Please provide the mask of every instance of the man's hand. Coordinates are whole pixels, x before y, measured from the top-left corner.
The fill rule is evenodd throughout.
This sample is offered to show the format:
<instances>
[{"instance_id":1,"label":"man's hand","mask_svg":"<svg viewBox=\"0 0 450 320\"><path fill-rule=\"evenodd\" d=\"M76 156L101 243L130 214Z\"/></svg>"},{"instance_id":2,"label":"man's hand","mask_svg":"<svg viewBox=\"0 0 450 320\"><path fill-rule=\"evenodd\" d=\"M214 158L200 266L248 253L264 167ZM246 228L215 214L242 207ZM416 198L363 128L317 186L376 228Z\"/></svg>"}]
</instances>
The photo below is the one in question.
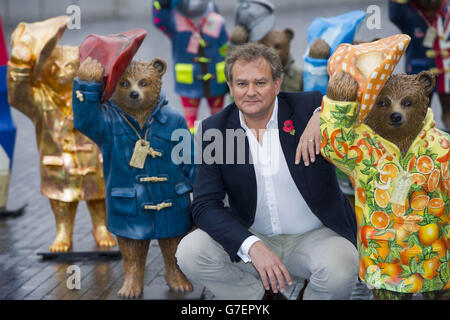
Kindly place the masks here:
<instances>
[{"instance_id":1,"label":"man's hand","mask_svg":"<svg viewBox=\"0 0 450 320\"><path fill-rule=\"evenodd\" d=\"M300 140L296 151L295 164L298 165L301 159L303 159L305 166L309 166L310 162L315 162L315 156L320 153L320 112L316 112L310 119L305 129L300 138Z\"/></svg>"},{"instance_id":2,"label":"man's hand","mask_svg":"<svg viewBox=\"0 0 450 320\"><path fill-rule=\"evenodd\" d=\"M285 280L289 286L290 285L293 284L287 269L275 253L274 253L261 241L257 241L250 247L249 252L250 257L253 264L259 273L264 286L265 290L269 290L271 286L273 293L278 293L277 282L281 292L285 292Z\"/></svg>"}]
</instances>

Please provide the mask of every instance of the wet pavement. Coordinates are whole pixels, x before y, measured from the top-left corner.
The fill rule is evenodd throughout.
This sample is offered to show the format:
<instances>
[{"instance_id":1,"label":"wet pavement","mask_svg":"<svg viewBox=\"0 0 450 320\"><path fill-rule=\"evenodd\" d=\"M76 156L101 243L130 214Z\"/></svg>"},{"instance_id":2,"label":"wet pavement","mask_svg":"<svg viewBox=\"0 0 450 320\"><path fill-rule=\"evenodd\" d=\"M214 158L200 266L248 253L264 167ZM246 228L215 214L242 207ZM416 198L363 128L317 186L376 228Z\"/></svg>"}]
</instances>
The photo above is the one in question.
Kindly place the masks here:
<instances>
[{"instance_id":1,"label":"wet pavement","mask_svg":"<svg viewBox=\"0 0 450 320\"><path fill-rule=\"evenodd\" d=\"M12 115L18 129L10 187L8 207L12 209L28 204L25 214L21 217L0 220L0 299L113 299L123 280L123 268L121 260L65 262L44 261L36 254L49 247L56 233L53 216L48 200L40 194L40 182L38 156L33 123L22 114L13 109ZM164 58L168 63L168 71L163 79L163 85L171 106L182 112L178 96L173 91L173 64L169 40L151 24L151 19L135 19L131 17L111 20L83 22L80 30L67 30L62 39L61 44L79 45L88 33L109 34L136 28L145 28L149 32L136 56L137 59L150 60L156 57ZM331 16L358 9L366 10L366 7L359 7L358 2L341 4L337 1L330 2L330 6L312 6L299 10L295 9L277 12L277 28L292 28L295 33L291 52L298 64L302 66L302 57L306 48L306 30L315 16ZM167 289L163 276L163 262L157 242L153 241L151 246L147 262L145 284ZM85 204L81 203L78 209L74 234L74 243L90 248L94 247L89 214ZM357 34L355 39L366 40L387 36L397 32L396 28L388 21L385 1L372 1L379 4L381 9L381 30L370 30L364 24ZM81 269L81 290L71 290L67 289L67 268L74 263ZM371 295L365 285L357 283L351 299L370 299ZM301 287L298 283L287 291L290 299L294 299ZM199 114L199 120L209 116L208 108L203 101ZM212 299L212 295L206 290L200 289L199 299ZM440 111L436 96L432 104L437 120L440 116ZM233 24L232 14L226 13L228 30L231 32ZM7 41L15 25L5 25ZM403 60L397 68L397 72L403 71Z\"/></svg>"}]
</instances>

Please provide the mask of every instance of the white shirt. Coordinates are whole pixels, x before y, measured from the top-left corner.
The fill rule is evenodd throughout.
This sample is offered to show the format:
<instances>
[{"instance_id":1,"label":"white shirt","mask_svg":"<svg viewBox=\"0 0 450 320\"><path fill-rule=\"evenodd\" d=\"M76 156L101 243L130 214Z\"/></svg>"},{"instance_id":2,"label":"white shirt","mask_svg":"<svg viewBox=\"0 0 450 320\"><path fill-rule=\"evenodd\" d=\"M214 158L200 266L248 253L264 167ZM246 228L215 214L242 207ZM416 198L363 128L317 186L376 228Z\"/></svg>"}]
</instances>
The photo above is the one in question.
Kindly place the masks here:
<instances>
[{"instance_id":1,"label":"white shirt","mask_svg":"<svg viewBox=\"0 0 450 320\"><path fill-rule=\"evenodd\" d=\"M257 140L254 134L246 124L243 114L239 111L240 122L247 135L255 171L257 188L257 201L255 219L250 228L262 234L269 236L284 234L300 234L313 230L322 226L321 221L313 214L300 193L290 173L279 139L279 134L289 134L284 132L279 133L278 124L278 99L276 98L273 112L264 132L261 145ZM250 236L242 244L237 254L245 262L251 261L248 251L252 244L260 239L255 236Z\"/></svg>"}]
</instances>

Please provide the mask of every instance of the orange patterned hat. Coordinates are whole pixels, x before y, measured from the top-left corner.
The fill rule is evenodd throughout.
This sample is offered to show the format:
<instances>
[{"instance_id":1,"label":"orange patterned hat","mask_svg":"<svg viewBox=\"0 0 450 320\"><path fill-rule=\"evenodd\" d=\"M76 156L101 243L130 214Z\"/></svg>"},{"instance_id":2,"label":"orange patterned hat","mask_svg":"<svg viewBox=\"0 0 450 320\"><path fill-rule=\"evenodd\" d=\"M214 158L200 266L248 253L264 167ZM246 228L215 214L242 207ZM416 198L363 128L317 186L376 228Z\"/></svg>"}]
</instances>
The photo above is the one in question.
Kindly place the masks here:
<instances>
[{"instance_id":1,"label":"orange patterned hat","mask_svg":"<svg viewBox=\"0 0 450 320\"><path fill-rule=\"evenodd\" d=\"M369 43L363 43L358 45L342 44L338 47L329 59L327 70L330 77L335 73L341 70L348 73L358 82L359 86L358 92L359 114L357 120L357 125L361 124L366 118L372 109L376 100L378 95L399 61L409 43L411 38L407 35L403 34L398 34Z\"/></svg>"}]
</instances>

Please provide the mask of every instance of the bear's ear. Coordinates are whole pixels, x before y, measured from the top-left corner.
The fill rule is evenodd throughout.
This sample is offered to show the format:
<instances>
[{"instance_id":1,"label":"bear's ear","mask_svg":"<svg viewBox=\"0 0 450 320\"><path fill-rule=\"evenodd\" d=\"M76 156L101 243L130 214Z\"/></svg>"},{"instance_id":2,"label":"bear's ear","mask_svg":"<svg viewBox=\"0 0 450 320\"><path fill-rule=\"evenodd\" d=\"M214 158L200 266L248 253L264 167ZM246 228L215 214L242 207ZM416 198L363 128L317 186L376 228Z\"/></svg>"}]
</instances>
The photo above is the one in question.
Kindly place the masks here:
<instances>
[{"instance_id":1,"label":"bear's ear","mask_svg":"<svg viewBox=\"0 0 450 320\"><path fill-rule=\"evenodd\" d=\"M159 58L155 58L151 63L152 66L159 72L161 76L163 76L166 70L167 65L165 61L164 60Z\"/></svg>"},{"instance_id":2,"label":"bear's ear","mask_svg":"<svg viewBox=\"0 0 450 320\"><path fill-rule=\"evenodd\" d=\"M423 71L418 74L417 73L417 78L424 88L427 93L427 94L431 94L433 92L435 85L435 77L431 72L427 71Z\"/></svg>"},{"instance_id":3,"label":"bear's ear","mask_svg":"<svg viewBox=\"0 0 450 320\"><path fill-rule=\"evenodd\" d=\"M295 34L293 30L289 28L286 28L284 31L285 34L289 40L290 41L292 41L293 37L294 39L294 34Z\"/></svg>"}]
</instances>

